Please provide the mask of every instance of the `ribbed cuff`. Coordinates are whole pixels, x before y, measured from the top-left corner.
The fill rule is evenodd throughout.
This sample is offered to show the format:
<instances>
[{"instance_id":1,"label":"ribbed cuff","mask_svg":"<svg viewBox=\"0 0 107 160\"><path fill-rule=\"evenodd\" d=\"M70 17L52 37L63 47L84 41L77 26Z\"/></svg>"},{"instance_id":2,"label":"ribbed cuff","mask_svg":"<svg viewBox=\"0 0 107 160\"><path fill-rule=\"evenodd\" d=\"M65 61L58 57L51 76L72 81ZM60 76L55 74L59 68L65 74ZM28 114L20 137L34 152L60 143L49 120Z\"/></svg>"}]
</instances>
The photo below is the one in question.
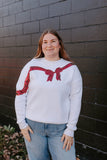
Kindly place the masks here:
<instances>
[{"instance_id":1,"label":"ribbed cuff","mask_svg":"<svg viewBox=\"0 0 107 160\"><path fill-rule=\"evenodd\" d=\"M65 128L64 134L69 136L74 137L74 131L69 129L68 127L66 130Z\"/></svg>"},{"instance_id":2,"label":"ribbed cuff","mask_svg":"<svg viewBox=\"0 0 107 160\"><path fill-rule=\"evenodd\" d=\"M18 123L20 129L23 129L27 127L28 125L24 119L22 122Z\"/></svg>"}]
</instances>

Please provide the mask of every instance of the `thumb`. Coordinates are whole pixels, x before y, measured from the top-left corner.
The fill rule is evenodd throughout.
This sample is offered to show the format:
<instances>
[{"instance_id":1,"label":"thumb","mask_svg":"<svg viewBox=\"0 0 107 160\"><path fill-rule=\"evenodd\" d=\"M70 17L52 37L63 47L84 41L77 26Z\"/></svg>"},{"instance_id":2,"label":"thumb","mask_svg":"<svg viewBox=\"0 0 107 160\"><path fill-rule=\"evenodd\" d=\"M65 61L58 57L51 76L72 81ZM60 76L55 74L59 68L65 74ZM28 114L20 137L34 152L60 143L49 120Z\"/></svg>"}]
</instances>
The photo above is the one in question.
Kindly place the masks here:
<instances>
[{"instance_id":1,"label":"thumb","mask_svg":"<svg viewBox=\"0 0 107 160\"><path fill-rule=\"evenodd\" d=\"M31 133L33 134L33 131L30 127L28 128Z\"/></svg>"},{"instance_id":2,"label":"thumb","mask_svg":"<svg viewBox=\"0 0 107 160\"><path fill-rule=\"evenodd\" d=\"M61 142L63 142L65 137L64 133L61 139Z\"/></svg>"}]
</instances>

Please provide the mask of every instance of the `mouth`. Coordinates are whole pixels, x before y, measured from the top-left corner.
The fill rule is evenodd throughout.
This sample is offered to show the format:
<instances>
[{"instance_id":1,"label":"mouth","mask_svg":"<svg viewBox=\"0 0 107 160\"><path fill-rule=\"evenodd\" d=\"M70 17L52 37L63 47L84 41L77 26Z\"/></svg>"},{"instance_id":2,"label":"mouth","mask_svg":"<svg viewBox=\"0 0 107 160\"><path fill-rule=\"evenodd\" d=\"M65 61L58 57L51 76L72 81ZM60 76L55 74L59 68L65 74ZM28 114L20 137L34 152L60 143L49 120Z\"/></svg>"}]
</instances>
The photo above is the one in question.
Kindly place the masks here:
<instances>
[{"instance_id":1,"label":"mouth","mask_svg":"<svg viewBox=\"0 0 107 160\"><path fill-rule=\"evenodd\" d=\"M50 51L54 49L52 48L49 48L45 50Z\"/></svg>"}]
</instances>

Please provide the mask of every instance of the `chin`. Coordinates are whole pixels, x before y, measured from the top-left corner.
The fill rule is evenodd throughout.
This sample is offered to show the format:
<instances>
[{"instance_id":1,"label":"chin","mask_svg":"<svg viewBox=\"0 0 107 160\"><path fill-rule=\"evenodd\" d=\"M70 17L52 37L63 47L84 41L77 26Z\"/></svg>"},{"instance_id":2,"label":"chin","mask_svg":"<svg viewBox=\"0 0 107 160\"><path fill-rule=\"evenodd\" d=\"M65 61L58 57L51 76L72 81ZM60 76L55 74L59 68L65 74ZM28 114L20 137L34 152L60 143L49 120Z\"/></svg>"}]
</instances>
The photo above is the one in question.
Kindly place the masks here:
<instances>
[{"instance_id":1,"label":"chin","mask_svg":"<svg viewBox=\"0 0 107 160\"><path fill-rule=\"evenodd\" d=\"M53 53L46 53L46 56L55 56L55 54Z\"/></svg>"}]
</instances>

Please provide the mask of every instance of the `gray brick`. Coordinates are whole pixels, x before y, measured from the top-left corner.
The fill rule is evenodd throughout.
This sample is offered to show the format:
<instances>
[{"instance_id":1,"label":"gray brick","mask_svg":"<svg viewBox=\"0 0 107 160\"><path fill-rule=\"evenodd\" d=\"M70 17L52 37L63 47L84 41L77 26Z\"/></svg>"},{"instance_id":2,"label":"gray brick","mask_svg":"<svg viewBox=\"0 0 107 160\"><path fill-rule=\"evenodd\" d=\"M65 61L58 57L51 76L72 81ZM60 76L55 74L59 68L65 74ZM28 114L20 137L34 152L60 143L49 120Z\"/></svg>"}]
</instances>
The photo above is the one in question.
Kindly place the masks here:
<instances>
[{"instance_id":1,"label":"gray brick","mask_svg":"<svg viewBox=\"0 0 107 160\"><path fill-rule=\"evenodd\" d=\"M106 136L106 131L104 131L104 128L106 128L106 123L102 122L96 121L96 119L91 119L85 116L84 118L84 116L80 116L80 120L78 125L79 125L80 128L86 130L90 132L94 132L104 136ZM84 123L85 122L87 123Z\"/></svg>"},{"instance_id":2,"label":"gray brick","mask_svg":"<svg viewBox=\"0 0 107 160\"><path fill-rule=\"evenodd\" d=\"M10 56L12 57L16 57L14 58L18 57L22 57L23 55L23 49L24 51L23 47L17 46L19 47L11 47L10 50Z\"/></svg>"},{"instance_id":3,"label":"gray brick","mask_svg":"<svg viewBox=\"0 0 107 160\"><path fill-rule=\"evenodd\" d=\"M106 24L104 25L98 26L94 26L82 28L74 29L72 31L72 40L73 42L88 41L92 41L95 40L93 41L100 40L106 40L107 38L107 29L106 31L107 25Z\"/></svg>"},{"instance_id":4,"label":"gray brick","mask_svg":"<svg viewBox=\"0 0 107 160\"><path fill-rule=\"evenodd\" d=\"M16 57L14 58L18 57L21 57L23 54L23 47L8 47L4 48L0 48L0 56L3 57Z\"/></svg>"},{"instance_id":5,"label":"gray brick","mask_svg":"<svg viewBox=\"0 0 107 160\"><path fill-rule=\"evenodd\" d=\"M24 11L26 12L22 12L16 15L16 23L22 23L30 21L30 11Z\"/></svg>"},{"instance_id":6,"label":"gray brick","mask_svg":"<svg viewBox=\"0 0 107 160\"><path fill-rule=\"evenodd\" d=\"M13 109L11 109L13 108L8 105L6 105L2 104L1 106L0 104L0 112L6 115L8 115L8 117L16 117L14 115L15 113ZM7 88L3 87L2 90L4 89L6 92L4 94L10 90L6 89L9 87L7 85ZM6 100L5 101L6 103ZM11 124L12 124L12 123L11 122Z\"/></svg>"},{"instance_id":7,"label":"gray brick","mask_svg":"<svg viewBox=\"0 0 107 160\"><path fill-rule=\"evenodd\" d=\"M102 7L106 7L107 5L107 1L105 0L98 0L98 2L97 3L99 8Z\"/></svg>"},{"instance_id":8,"label":"gray brick","mask_svg":"<svg viewBox=\"0 0 107 160\"><path fill-rule=\"evenodd\" d=\"M24 34L28 33L32 33L39 32L39 22L37 21L35 22L25 23L24 26Z\"/></svg>"},{"instance_id":9,"label":"gray brick","mask_svg":"<svg viewBox=\"0 0 107 160\"><path fill-rule=\"evenodd\" d=\"M86 145L87 146L83 152L84 152L84 155L87 150L86 148L89 146L93 146L91 147L95 148L97 145L97 149L101 151L99 155L97 150L97 152L95 155L95 149L94 149L93 149L92 153L93 151L93 155L89 150L89 154L87 151L88 156L90 156L90 154L92 154L94 158L94 159L98 160L104 160L102 159L106 160L106 154L105 154L101 154L105 152L106 153L106 146L107 142L106 137L102 136L99 134L93 134L93 132L88 132L84 130L80 129L80 131L78 128L78 135L76 136L76 140L79 142L83 143L83 144L80 148L82 148L82 146L85 146L84 144L86 144ZM92 159L93 159L93 158L90 158ZM85 124L85 121L84 122ZM102 142L104 143L101 143ZM87 155L86 156L87 158Z\"/></svg>"},{"instance_id":10,"label":"gray brick","mask_svg":"<svg viewBox=\"0 0 107 160\"><path fill-rule=\"evenodd\" d=\"M31 36L29 35L23 35L25 36L20 36L16 37L16 42L17 46L26 46L31 44Z\"/></svg>"},{"instance_id":11,"label":"gray brick","mask_svg":"<svg viewBox=\"0 0 107 160\"><path fill-rule=\"evenodd\" d=\"M85 57L87 58L83 57L78 58L74 57L76 58L72 57L72 60L74 60L74 62L78 65L81 72L87 72L94 73L98 71L97 62L97 58L89 57Z\"/></svg>"},{"instance_id":12,"label":"gray brick","mask_svg":"<svg viewBox=\"0 0 107 160\"><path fill-rule=\"evenodd\" d=\"M9 8L9 15L18 13L22 11L22 2L16 2L18 3L14 3L8 6Z\"/></svg>"},{"instance_id":13,"label":"gray brick","mask_svg":"<svg viewBox=\"0 0 107 160\"><path fill-rule=\"evenodd\" d=\"M98 30L99 34L99 39L102 40L107 40L107 24L103 24L105 25L100 25L99 28L99 32Z\"/></svg>"},{"instance_id":14,"label":"gray brick","mask_svg":"<svg viewBox=\"0 0 107 160\"><path fill-rule=\"evenodd\" d=\"M107 130L103 129L107 127L107 123L106 122L99 122L99 121L96 121L96 133L100 134L100 135L105 136L107 135ZM107 102L106 96L107 96L107 92L104 93L103 91L104 94L105 94L105 97L104 97L105 99L104 100L106 100L106 102ZM100 93L101 94L101 93ZM107 104L107 103L106 103ZM103 113L104 113L104 112Z\"/></svg>"},{"instance_id":15,"label":"gray brick","mask_svg":"<svg viewBox=\"0 0 107 160\"><path fill-rule=\"evenodd\" d=\"M96 80L97 84L95 85L94 84L94 88L96 86L96 88L97 88L101 89L99 88L106 89L107 89L107 73L105 72L106 73L103 72L102 74L102 72L96 75L97 82ZM106 57L105 58L106 60ZM102 63L101 62L101 64L102 64ZM105 69L104 68L104 70L105 70Z\"/></svg>"},{"instance_id":16,"label":"gray brick","mask_svg":"<svg viewBox=\"0 0 107 160\"><path fill-rule=\"evenodd\" d=\"M2 1L4 0L1 0L0 3L0 7L2 7L2 3L4 3Z\"/></svg>"},{"instance_id":17,"label":"gray brick","mask_svg":"<svg viewBox=\"0 0 107 160\"><path fill-rule=\"evenodd\" d=\"M83 115L94 118L99 119L105 121L106 121L107 117L106 119L107 107L101 106L102 105L88 104L83 104L82 109L82 115Z\"/></svg>"},{"instance_id":18,"label":"gray brick","mask_svg":"<svg viewBox=\"0 0 107 160\"><path fill-rule=\"evenodd\" d=\"M2 47L4 48L0 47L0 57L9 57L10 56L10 52L8 51L10 51L10 47L5 47L7 48ZM3 43L3 38L2 41Z\"/></svg>"},{"instance_id":19,"label":"gray brick","mask_svg":"<svg viewBox=\"0 0 107 160\"><path fill-rule=\"evenodd\" d=\"M4 46L3 42L3 38L0 38L0 47L3 47Z\"/></svg>"},{"instance_id":20,"label":"gray brick","mask_svg":"<svg viewBox=\"0 0 107 160\"><path fill-rule=\"evenodd\" d=\"M23 9L26 10L33 8L35 8L39 7L39 0L23 0Z\"/></svg>"},{"instance_id":21,"label":"gray brick","mask_svg":"<svg viewBox=\"0 0 107 160\"><path fill-rule=\"evenodd\" d=\"M57 3L49 6L49 15L50 17L62 15L66 14L71 13L71 1L65 1L63 2Z\"/></svg>"},{"instance_id":22,"label":"gray brick","mask_svg":"<svg viewBox=\"0 0 107 160\"><path fill-rule=\"evenodd\" d=\"M33 58L35 56L36 52L36 47L35 46L31 47L33 46L27 47L25 45L24 50L23 56L25 57L28 57Z\"/></svg>"},{"instance_id":23,"label":"gray brick","mask_svg":"<svg viewBox=\"0 0 107 160\"><path fill-rule=\"evenodd\" d=\"M107 41L100 42L99 40L99 42L95 42L75 43L65 44L65 48L71 57L71 58L74 57L91 57L95 58L93 57L107 56Z\"/></svg>"},{"instance_id":24,"label":"gray brick","mask_svg":"<svg viewBox=\"0 0 107 160\"><path fill-rule=\"evenodd\" d=\"M98 69L99 73L107 73L107 56L105 57L99 57L98 60Z\"/></svg>"},{"instance_id":25,"label":"gray brick","mask_svg":"<svg viewBox=\"0 0 107 160\"><path fill-rule=\"evenodd\" d=\"M3 27L5 28L0 28L0 37L4 37L9 35L8 31L8 27Z\"/></svg>"},{"instance_id":26,"label":"gray brick","mask_svg":"<svg viewBox=\"0 0 107 160\"><path fill-rule=\"evenodd\" d=\"M95 103L95 89L90 88L86 88L85 86L83 94L83 102L87 102L85 103L90 102Z\"/></svg>"},{"instance_id":27,"label":"gray brick","mask_svg":"<svg viewBox=\"0 0 107 160\"><path fill-rule=\"evenodd\" d=\"M93 24L91 25L96 24L107 23L107 8L98 8L100 9L92 10L85 12L85 24L88 25Z\"/></svg>"},{"instance_id":28,"label":"gray brick","mask_svg":"<svg viewBox=\"0 0 107 160\"><path fill-rule=\"evenodd\" d=\"M23 33L23 29L22 24L17 24L19 25L16 25L8 27L8 30L9 36L19 35Z\"/></svg>"},{"instance_id":29,"label":"gray brick","mask_svg":"<svg viewBox=\"0 0 107 160\"><path fill-rule=\"evenodd\" d=\"M32 37L32 45L38 45L39 39L41 34L39 33L35 34L33 34Z\"/></svg>"},{"instance_id":30,"label":"gray brick","mask_svg":"<svg viewBox=\"0 0 107 160\"><path fill-rule=\"evenodd\" d=\"M5 102L6 105L10 104L10 106L14 104L14 99L9 97L5 97L5 98L2 96L0 96L0 103L4 104ZM10 61L11 61L11 60L10 59Z\"/></svg>"},{"instance_id":31,"label":"gray brick","mask_svg":"<svg viewBox=\"0 0 107 160\"><path fill-rule=\"evenodd\" d=\"M33 47L32 45L32 57L34 57L36 55L37 49L38 46L34 45Z\"/></svg>"},{"instance_id":32,"label":"gray brick","mask_svg":"<svg viewBox=\"0 0 107 160\"><path fill-rule=\"evenodd\" d=\"M60 1L61 0L40 0L40 6L52 4Z\"/></svg>"},{"instance_id":33,"label":"gray brick","mask_svg":"<svg viewBox=\"0 0 107 160\"><path fill-rule=\"evenodd\" d=\"M93 119L89 119L88 117L80 116L80 120L78 124L80 128L86 130L90 132L94 132L96 128L95 129L96 125L96 121ZM85 122L87 123L82 123Z\"/></svg>"},{"instance_id":34,"label":"gray brick","mask_svg":"<svg viewBox=\"0 0 107 160\"><path fill-rule=\"evenodd\" d=\"M3 5L8 5L13 3L17 1L15 0L3 0L2 4L3 2Z\"/></svg>"},{"instance_id":35,"label":"gray brick","mask_svg":"<svg viewBox=\"0 0 107 160\"><path fill-rule=\"evenodd\" d=\"M75 44L70 43L69 44L65 44L65 48L68 54L70 55L70 56L72 60L72 57L81 57L85 56L85 44L83 43L76 43L78 44L74 43Z\"/></svg>"},{"instance_id":36,"label":"gray brick","mask_svg":"<svg viewBox=\"0 0 107 160\"><path fill-rule=\"evenodd\" d=\"M85 54L86 52L85 56L98 56L96 57L101 56L107 56L107 41L101 41L103 42L98 41L100 42L90 42L92 43L88 42L90 43L85 43Z\"/></svg>"},{"instance_id":37,"label":"gray brick","mask_svg":"<svg viewBox=\"0 0 107 160\"><path fill-rule=\"evenodd\" d=\"M101 6L107 6L107 1L105 0L103 0L99 3L101 3Z\"/></svg>"},{"instance_id":38,"label":"gray brick","mask_svg":"<svg viewBox=\"0 0 107 160\"><path fill-rule=\"evenodd\" d=\"M97 74L92 73L94 74L85 73L82 73L83 83L84 81L84 86L90 88L97 88L99 79L98 78L96 75Z\"/></svg>"},{"instance_id":39,"label":"gray brick","mask_svg":"<svg viewBox=\"0 0 107 160\"><path fill-rule=\"evenodd\" d=\"M48 6L44 7L42 7L34 9L31 10L31 20L36 20L43 19L48 17Z\"/></svg>"},{"instance_id":40,"label":"gray brick","mask_svg":"<svg viewBox=\"0 0 107 160\"><path fill-rule=\"evenodd\" d=\"M57 30L59 29L59 18L57 17L48 19L40 20L40 30L41 32L46 29L49 28L53 28Z\"/></svg>"},{"instance_id":41,"label":"gray brick","mask_svg":"<svg viewBox=\"0 0 107 160\"><path fill-rule=\"evenodd\" d=\"M83 26L84 24L84 13L78 13L76 14L71 14L63 16L60 17L60 27L61 29L65 29L74 27Z\"/></svg>"},{"instance_id":42,"label":"gray brick","mask_svg":"<svg viewBox=\"0 0 107 160\"><path fill-rule=\"evenodd\" d=\"M4 26L14 25L15 23L15 15L10 15L12 16L5 17L3 18Z\"/></svg>"},{"instance_id":43,"label":"gray brick","mask_svg":"<svg viewBox=\"0 0 107 160\"><path fill-rule=\"evenodd\" d=\"M4 45L5 47L12 46L16 46L16 37L6 37L2 40L4 41Z\"/></svg>"},{"instance_id":44,"label":"gray brick","mask_svg":"<svg viewBox=\"0 0 107 160\"><path fill-rule=\"evenodd\" d=\"M62 39L64 43L71 42L72 40L72 34L71 30L60 30L59 33L62 38Z\"/></svg>"},{"instance_id":45,"label":"gray brick","mask_svg":"<svg viewBox=\"0 0 107 160\"><path fill-rule=\"evenodd\" d=\"M3 17L8 15L8 6L0 8L0 17Z\"/></svg>"},{"instance_id":46,"label":"gray brick","mask_svg":"<svg viewBox=\"0 0 107 160\"><path fill-rule=\"evenodd\" d=\"M107 105L107 89L103 90L104 89L97 89L96 94L96 100L97 104Z\"/></svg>"},{"instance_id":47,"label":"gray brick","mask_svg":"<svg viewBox=\"0 0 107 160\"><path fill-rule=\"evenodd\" d=\"M100 7L107 5L107 2L104 0L81 0L81 2L78 0L72 0L72 11L74 12L86 10Z\"/></svg>"},{"instance_id":48,"label":"gray brick","mask_svg":"<svg viewBox=\"0 0 107 160\"><path fill-rule=\"evenodd\" d=\"M89 0L81 0L81 4L79 0L72 0L72 11L74 12L79 11L86 10L91 7L91 8L96 4L96 0L92 1L94 0L87 1ZM94 3L95 3L95 4L94 5Z\"/></svg>"},{"instance_id":49,"label":"gray brick","mask_svg":"<svg viewBox=\"0 0 107 160\"><path fill-rule=\"evenodd\" d=\"M0 19L0 27L2 27L3 26L2 19L1 17Z\"/></svg>"},{"instance_id":50,"label":"gray brick","mask_svg":"<svg viewBox=\"0 0 107 160\"><path fill-rule=\"evenodd\" d=\"M15 25L7 27L1 28L0 29L0 37L13 36L22 34L23 31L22 24L18 25Z\"/></svg>"}]
</instances>

